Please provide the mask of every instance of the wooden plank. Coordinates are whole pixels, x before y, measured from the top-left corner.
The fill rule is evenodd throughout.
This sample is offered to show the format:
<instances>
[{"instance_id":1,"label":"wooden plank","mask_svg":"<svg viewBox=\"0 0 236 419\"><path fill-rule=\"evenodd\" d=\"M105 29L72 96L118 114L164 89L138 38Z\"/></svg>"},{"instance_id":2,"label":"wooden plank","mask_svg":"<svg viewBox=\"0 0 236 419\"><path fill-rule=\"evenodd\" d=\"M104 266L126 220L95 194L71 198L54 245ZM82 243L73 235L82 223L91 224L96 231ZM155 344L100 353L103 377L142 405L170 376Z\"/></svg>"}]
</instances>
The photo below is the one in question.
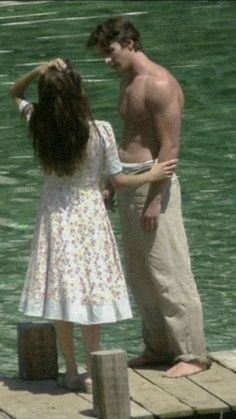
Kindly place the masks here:
<instances>
[{"instance_id":1,"label":"wooden plank","mask_svg":"<svg viewBox=\"0 0 236 419\"><path fill-rule=\"evenodd\" d=\"M149 412L136 403L134 401L130 400L131 414L131 419L154 419L154 418L153 414ZM91 394L81 393L79 393L80 397L81 397L90 402L91 406L92 406L93 401L92 396Z\"/></svg>"},{"instance_id":2,"label":"wooden plank","mask_svg":"<svg viewBox=\"0 0 236 419\"><path fill-rule=\"evenodd\" d=\"M145 409L133 401L131 400L130 404L131 406L131 419L154 419L154 415L150 412L149 412Z\"/></svg>"},{"instance_id":3,"label":"wooden plank","mask_svg":"<svg viewBox=\"0 0 236 419\"><path fill-rule=\"evenodd\" d=\"M148 411L132 400L130 400L131 414L131 419L154 419L154 417L152 413ZM82 393L78 393L80 396L92 404L93 402L93 398L91 394Z\"/></svg>"},{"instance_id":4,"label":"wooden plank","mask_svg":"<svg viewBox=\"0 0 236 419\"><path fill-rule=\"evenodd\" d=\"M197 384L211 393L220 399L225 403L229 405L233 410L236 410L236 374L222 366L213 363L210 369L204 372L204 374L198 374L188 377L188 379Z\"/></svg>"},{"instance_id":5,"label":"wooden plank","mask_svg":"<svg viewBox=\"0 0 236 419\"><path fill-rule=\"evenodd\" d=\"M144 368L146 369L135 369L141 376L150 381L170 394L183 403L190 407L196 412L200 414L206 414L229 411L230 409L227 405L204 389L200 387L186 378L168 378L162 376L163 372L162 370ZM206 373L202 372L201 375Z\"/></svg>"},{"instance_id":6,"label":"wooden plank","mask_svg":"<svg viewBox=\"0 0 236 419\"><path fill-rule=\"evenodd\" d=\"M59 387L56 381L52 380L38 381L25 381L17 379L1 378L0 381L0 411L2 411L11 418L24 419L40 418L47 419L84 419L92 417L92 405L75 393L70 393Z\"/></svg>"},{"instance_id":7,"label":"wooden plank","mask_svg":"<svg viewBox=\"0 0 236 419\"><path fill-rule=\"evenodd\" d=\"M185 405L178 400L174 397L155 385L146 380L134 371L131 369L128 370L129 375L129 379L130 395L131 399L138 403L145 409L151 412L155 416L162 418L172 418L183 417L188 416L193 414L193 409Z\"/></svg>"},{"instance_id":8,"label":"wooden plank","mask_svg":"<svg viewBox=\"0 0 236 419\"><path fill-rule=\"evenodd\" d=\"M13 417L8 415L7 413L0 409L0 419L15 419Z\"/></svg>"},{"instance_id":9,"label":"wooden plank","mask_svg":"<svg viewBox=\"0 0 236 419\"><path fill-rule=\"evenodd\" d=\"M209 355L209 356L212 360L217 362L231 370L235 372L236 372L236 350L230 350L232 351L227 351L211 352Z\"/></svg>"}]
</instances>

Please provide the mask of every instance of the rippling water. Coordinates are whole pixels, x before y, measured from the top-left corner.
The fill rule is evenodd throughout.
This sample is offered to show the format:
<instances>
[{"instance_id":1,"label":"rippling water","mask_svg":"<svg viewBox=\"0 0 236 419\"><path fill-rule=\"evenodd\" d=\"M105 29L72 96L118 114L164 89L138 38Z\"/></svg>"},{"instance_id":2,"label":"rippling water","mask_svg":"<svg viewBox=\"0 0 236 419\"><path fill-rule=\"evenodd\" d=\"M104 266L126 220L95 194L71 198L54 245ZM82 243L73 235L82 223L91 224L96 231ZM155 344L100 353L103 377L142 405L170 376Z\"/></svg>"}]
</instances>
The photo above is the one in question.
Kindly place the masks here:
<instances>
[{"instance_id":1,"label":"rippling water","mask_svg":"<svg viewBox=\"0 0 236 419\"><path fill-rule=\"evenodd\" d=\"M236 2L232 1L168 1L154 1L0 1L0 8L0 134L1 138L0 157L0 184L1 196L0 219L0 275L1 299L0 349L1 373L14 374L17 370L16 347L16 323L24 318L17 310L20 294L24 279L30 243L42 180L33 158L29 140L8 94L9 85L24 72L28 71L41 62L58 56L71 59L81 72L84 78L96 118L108 119L112 122L118 139L120 134L120 122L116 112L116 102L118 87L118 78L93 51L87 51L85 45L88 35L97 23L112 15L128 14L139 28L143 36L143 43L147 54L155 60L168 67L181 83L185 91L186 99L180 164L178 170L182 186L184 216L190 245L193 269L201 296L203 304L207 345L209 350L229 349L236 347L236 283L235 226L236 222L235 173L236 148L235 109L235 70L236 66L235 47ZM123 322L116 326L106 326L103 330L103 347L124 347L130 356L139 352L142 348L139 326L140 318L133 302L135 317L133 321ZM123 259L117 214L110 215ZM35 88L29 93L35 98Z\"/></svg>"}]
</instances>

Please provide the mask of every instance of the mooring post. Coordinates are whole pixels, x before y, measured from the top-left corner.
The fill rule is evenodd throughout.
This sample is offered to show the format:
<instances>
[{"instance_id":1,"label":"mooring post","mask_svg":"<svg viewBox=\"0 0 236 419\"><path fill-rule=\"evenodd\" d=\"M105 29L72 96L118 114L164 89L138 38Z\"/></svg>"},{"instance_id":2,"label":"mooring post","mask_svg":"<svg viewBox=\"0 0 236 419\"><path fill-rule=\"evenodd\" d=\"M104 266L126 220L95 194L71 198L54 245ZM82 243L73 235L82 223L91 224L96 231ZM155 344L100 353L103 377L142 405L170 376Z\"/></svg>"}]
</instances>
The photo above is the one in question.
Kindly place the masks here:
<instances>
[{"instance_id":1,"label":"mooring post","mask_svg":"<svg viewBox=\"0 0 236 419\"><path fill-rule=\"evenodd\" d=\"M92 377L93 381L93 403L95 415L101 419L130 419L130 404L128 378L127 361L126 351L117 349L119 350L98 351L91 354Z\"/></svg>"},{"instance_id":2,"label":"mooring post","mask_svg":"<svg viewBox=\"0 0 236 419\"><path fill-rule=\"evenodd\" d=\"M56 338L55 329L53 323L44 323L22 322L17 325L18 362L19 372L20 378L32 380L36 380L56 378L58 374L57 351Z\"/></svg>"}]
</instances>

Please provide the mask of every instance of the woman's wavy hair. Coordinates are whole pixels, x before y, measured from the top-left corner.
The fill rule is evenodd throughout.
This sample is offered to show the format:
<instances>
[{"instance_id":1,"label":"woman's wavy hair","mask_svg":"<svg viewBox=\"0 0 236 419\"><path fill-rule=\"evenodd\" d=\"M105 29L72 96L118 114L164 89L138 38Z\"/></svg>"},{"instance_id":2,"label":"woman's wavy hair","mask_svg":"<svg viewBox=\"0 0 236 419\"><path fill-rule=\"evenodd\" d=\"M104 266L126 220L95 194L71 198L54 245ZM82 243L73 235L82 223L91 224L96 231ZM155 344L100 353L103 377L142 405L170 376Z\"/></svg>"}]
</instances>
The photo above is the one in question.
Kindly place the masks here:
<instances>
[{"instance_id":1,"label":"woman's wavy hair","mask_svg":"<svg viewBox=\"0 0 236 419\"><path fill-rule=\"evenodd\" d=\"M33 146L35 154L38 158L44 171L48 174L54 173L59 176L72 175L78 165L83 159L89 135L89 121L93 119L90 110L87 97L83 88L80 75L74 70L70 62L66 61L67 66L64 70L50 69L40 76L38 83L38 103L34 105L34 110L30 119L29 126L30 133L33 139Z\"/></svg>"}]
</instances>

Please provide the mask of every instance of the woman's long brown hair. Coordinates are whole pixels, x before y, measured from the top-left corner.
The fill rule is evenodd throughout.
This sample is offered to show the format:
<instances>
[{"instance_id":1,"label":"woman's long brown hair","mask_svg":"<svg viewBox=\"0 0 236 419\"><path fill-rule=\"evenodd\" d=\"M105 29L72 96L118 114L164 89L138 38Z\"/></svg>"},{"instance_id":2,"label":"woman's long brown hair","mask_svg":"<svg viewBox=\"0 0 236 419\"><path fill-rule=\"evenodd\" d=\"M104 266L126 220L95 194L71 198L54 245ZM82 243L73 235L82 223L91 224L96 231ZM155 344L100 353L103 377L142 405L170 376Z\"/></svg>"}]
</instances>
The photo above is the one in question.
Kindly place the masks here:
<instances>
[{"instance_id":1,"label":"woman's long brown hair","mask_svg":"<svg viewBox=\"0 0 236 419\"><path fill-rule=\"evenodd\" d=\"M50 69L39 78L38 87L38 103L34 105L34 110L30 119L29 125L29 129L33 139L33 145L34 151L39 160L44 171L48 174L54 173L59 176L68 175L72 175L77 167L78 163L82 161L89 136L89 120L92 119L87 98L82 86L80 75L73 69L70 64L63 70Z\"/></svg>"}]
</instances>

